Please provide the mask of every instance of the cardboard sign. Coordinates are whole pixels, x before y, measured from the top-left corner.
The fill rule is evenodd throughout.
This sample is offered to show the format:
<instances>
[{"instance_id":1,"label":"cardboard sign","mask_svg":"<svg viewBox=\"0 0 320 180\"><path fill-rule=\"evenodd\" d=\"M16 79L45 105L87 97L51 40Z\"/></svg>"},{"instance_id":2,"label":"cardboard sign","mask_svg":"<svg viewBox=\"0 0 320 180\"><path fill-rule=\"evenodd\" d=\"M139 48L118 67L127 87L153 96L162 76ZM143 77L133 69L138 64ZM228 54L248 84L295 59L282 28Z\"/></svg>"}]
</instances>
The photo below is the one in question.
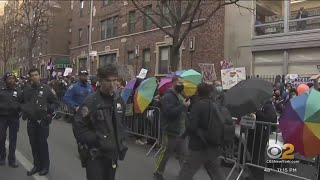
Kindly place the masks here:
<instances>
[{"instance_id":1,"label":"cardboard sign","mask_svg":"<svg viewBox=\"0 0 320 180\"><path fill-rule=\"evenodd\" d=\"M232 88L232 87L238 83L243 80L246 80L246 76L245 67L240 67L242 68L238 68L222 69L221 71L221 75L222 85L224 90Z\"/></svg>"},{"instance_id":2,"label":"cardboard sign","mask_svg":"<svg viewBox=\"0 0 320 180\"><path fill-rule=\"evenodd\" d=\"M208 83L212 82L211 83L215 80L217 80L217 78L214 64L210 64L200 63L198 64L201 70L202 75L203 77L203 81Z\"/></svg>"}]
</instances>

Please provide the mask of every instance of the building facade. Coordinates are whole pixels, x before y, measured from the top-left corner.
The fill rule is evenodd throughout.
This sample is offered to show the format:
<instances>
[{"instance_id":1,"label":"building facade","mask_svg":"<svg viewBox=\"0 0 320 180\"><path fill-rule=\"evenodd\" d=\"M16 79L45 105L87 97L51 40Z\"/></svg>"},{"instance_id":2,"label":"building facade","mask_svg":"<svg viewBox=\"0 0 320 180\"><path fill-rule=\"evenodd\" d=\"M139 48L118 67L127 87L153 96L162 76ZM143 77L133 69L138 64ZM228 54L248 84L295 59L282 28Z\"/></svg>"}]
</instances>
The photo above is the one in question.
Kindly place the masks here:
<instances>
[{"instance_id":1,"label":"building facade","mask_svg":"<svg viewBox=\"0 0 320 180\"><path fill-rule=\"evenodd\" d=\"M35 46L33 48L32 54L34 67L38 67L41 72L41 77L46 78L49 72L47 69L48 62L52 59L56 67L56 71L64 72L64 67L69 67L70 65L69 59L71 39L70 23L72 22L71 15L70 7L71 1L50 1L50 8L47 13L52 17L49 30L44 34L41 35L38 39ZM20 76L27 75L28 67L27 50L26 52L27 46L26 37L18 33L14 33L14 43L12 49L12 58L8 62L8 66L7 70L19 72L18 73ZM6 13L16 12L21 2L17 1L8 1L7 7L10 9ZM14 15L9 17L15 17Z\"/></svg>"},{"instance_id":2,"label":"building facade","mask_svg":"<svg viewBox=\"0 0 320 180\"><path fill-rule=\"evenodd\" d=\"M132 71L136 76L142 68L148 69L148 75L162 76L169 72L169 47L173 40L167 36L148 19L141 14L133 5L130 1L113 1L109 0L97 1L93 1L92 41L92 51L97 51L97 55L88 62L89 43L90 1L71 1L72 13L72 39L71 58L73 61L76 73L81 68L86 68L90 62L90 72L95 74L97 68L103 65L116 62L118 64L127 65L132 68ZM214 64L219 68L219 62L224 59L224 9L220 9L215 15L209 23L191 32L184 42L181 51L182 54L180 64L180 69L190 68L199 69L198 63L207 63ZM149 1L144 8L156 8L156 1ZM192 48L190 42L193 42Z\"/></svg>"},{"instance_id":3,"label":"building facade","mask_svg":"<svg viewBox=\"0 0 320 180\"><path fill-rule=\"evenodd\" d=\"M226 7L225 16L226 25L225 32L225 57L230 59L239 67L246 67L247 74L264 75L273 75L298 74L303 75L319 73L317 66L320 62L320 1L306 0L283 0L279 1L269 0L256 0L252 1L240 1L241 5L249 9L239 9L235 6L230 6Z\"/></svg>"}]
</instances>

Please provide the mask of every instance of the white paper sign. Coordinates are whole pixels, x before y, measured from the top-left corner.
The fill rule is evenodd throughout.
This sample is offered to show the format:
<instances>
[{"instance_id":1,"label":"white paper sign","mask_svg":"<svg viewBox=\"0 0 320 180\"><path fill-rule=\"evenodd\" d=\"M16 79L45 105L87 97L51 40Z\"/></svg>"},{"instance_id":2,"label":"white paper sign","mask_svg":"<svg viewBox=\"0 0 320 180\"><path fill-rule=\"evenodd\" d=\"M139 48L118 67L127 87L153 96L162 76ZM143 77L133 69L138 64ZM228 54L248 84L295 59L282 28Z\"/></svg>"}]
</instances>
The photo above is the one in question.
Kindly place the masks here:
<instances>
[{"instance_id":1,"label":"white paper sign","mask_svg":"<svg viewBox=\"0 0 320 180\"><path fill-rule=\"evenodd\" d=\"M63 76L68 76L71 72L72 74L73 69L71 68L65 68L65 70Z\"/></svg>"},{"instance_id":2,"label":"white paper sign","mask_svg":"<svg viewBox=\"0 0 320 180\"><path fill-rule=\"evenodd\" d=\"M246 76L245 67L240 67L242 68L234 68L226 69L222 69L221 72L222 85L224 90L229 89L238 83L243 80L246 80Z\"/></svg>"},{"instance_id":3,"label":"white paper sign","mask_svg":"<svg viewBox=\"0 0 320 180\"><path fill-rule=\"evenodd\" d=\"M217 79L216 74L215 68L214 64L211 64L199 63L199 67L200 67L203 78L203 81L208 83L212 83L213 81Z\"/></svg>"},{"instance_id":4,"label":"white paper sign","mask_svg":"<svg viewBox=\"0 0 320 180\"><path fill-rule=\"evenodd\" d=\"M252 129L254 129L255 125L256 119L255 117L250 115L245 115L247 116L242 117L240 123L241 126L246 127Z\"/></svg>"},{"instance_id":5,"label":"white paper sign","mask_svg":"<svg viewBox=\"0 0 320 180\"><path fill-rule=\"evenodd\" d=\"M148 70L143 68L140 70L139 76L138 74L137 78L142 79L144 79L146 77Z\"/></svg>"}]
</instances>

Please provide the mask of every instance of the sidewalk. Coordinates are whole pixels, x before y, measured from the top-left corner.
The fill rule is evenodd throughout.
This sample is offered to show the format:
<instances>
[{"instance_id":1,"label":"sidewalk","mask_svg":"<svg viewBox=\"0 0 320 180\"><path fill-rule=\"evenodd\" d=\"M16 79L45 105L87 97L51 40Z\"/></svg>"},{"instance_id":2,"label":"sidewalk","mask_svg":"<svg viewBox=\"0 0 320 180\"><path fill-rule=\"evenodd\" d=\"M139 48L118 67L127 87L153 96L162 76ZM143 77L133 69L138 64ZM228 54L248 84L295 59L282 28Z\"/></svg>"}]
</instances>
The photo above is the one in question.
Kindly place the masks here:
<instances>
[{"instance_id":1,"label":"sidewalk","mask_svg":"<svg viewBox=\"0 0 320 180\"><path fill-rule=\"evenodd\" d=\"M26 173L27 171L20 163L18 168L12 168L7 165L7 164L4 166L0 166L0 179L3 180L36 180L32 177L28 177Z\"/></svg>"}]
</instances>

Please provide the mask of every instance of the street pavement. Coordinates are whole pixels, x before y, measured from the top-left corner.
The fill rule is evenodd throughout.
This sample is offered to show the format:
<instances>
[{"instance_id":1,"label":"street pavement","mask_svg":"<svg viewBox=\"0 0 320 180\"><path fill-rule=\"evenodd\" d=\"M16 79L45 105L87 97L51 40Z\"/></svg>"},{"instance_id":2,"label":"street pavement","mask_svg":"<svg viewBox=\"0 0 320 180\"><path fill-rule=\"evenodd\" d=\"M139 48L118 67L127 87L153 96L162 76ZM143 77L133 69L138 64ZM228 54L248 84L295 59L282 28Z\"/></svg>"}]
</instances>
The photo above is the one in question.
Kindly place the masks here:
<instances>
[{"instance_id":1,"label":"street pavement","mask_svg":"<svg viewBox=\"0 0 320 180\"><path fill-rule=\"evenodd\" d=\"M55 120L52 124L50 130L49 145L51 162L49 174L45 177L36 176L32 177L26 177L26 170L32 168L32 156L26 129L26 122L21 121L20 129L18 137L17 152L17 158L20 164L20 167L16 169L9 168L8 166L0 167L0 180L86 180L85 169L82 168L78 157L77 148L72 132L71 124L66 123L63 121ZM133 140L129 142L129 149L125 161L120 162L117 172L117 180L153 180L152 174L155 167L155 159L152 154L148 157L145 156L148 150L146 146L135 145ZM178 162L174 159L169 161L169 162L164 175L166 180L177 180L177 175L180 169ZM309 178L314 179L314 171L309 166L299 166L298 173L302 173L305 177L309 176ZM291 177L287 177L269 173L265 178L265 180L295 180ZM202 168L194 177L195 180L209 180L210 178ZM225 168L223 170L227 175L231 169ZM233 175L231 179L235 179L237 171Z\"/></svg>"}]
</instances>

